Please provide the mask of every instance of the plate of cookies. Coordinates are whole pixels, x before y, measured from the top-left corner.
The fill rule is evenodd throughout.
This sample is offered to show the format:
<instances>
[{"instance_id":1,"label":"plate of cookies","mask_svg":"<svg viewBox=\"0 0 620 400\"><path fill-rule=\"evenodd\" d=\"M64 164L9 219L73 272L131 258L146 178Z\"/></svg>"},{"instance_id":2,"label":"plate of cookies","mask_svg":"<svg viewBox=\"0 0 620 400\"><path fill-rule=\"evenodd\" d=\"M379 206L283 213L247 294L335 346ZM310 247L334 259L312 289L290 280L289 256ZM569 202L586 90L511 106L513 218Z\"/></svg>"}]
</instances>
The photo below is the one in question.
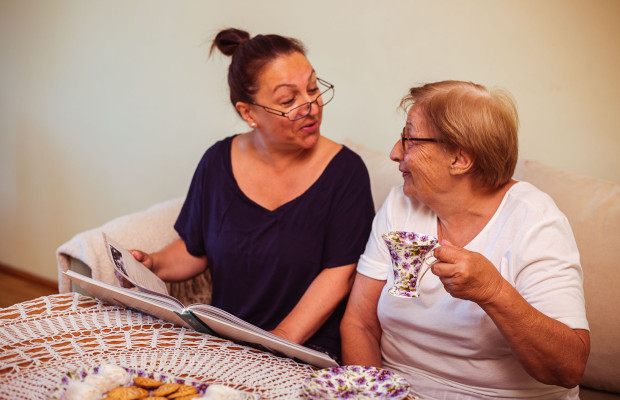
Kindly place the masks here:
<instances>
[{"instance_id":1,"label":"plate of cookies","mask_svg":"<svg viewBox=\"0 0 620 400\"><path fill-rule=\"evenodd\" d=\"M160 373L155 373L109 364L104 364L96 367L82 368L66 373L59 384L50 395L49 399L64 400L101 400L105 399L114 400L131 400L135 399L162 400L170 399L179 400L197 399L210 400L256 400L261 399L259 395L242 390L232 388L225 385L201 383Z\"/></svg>"}]
</instances>

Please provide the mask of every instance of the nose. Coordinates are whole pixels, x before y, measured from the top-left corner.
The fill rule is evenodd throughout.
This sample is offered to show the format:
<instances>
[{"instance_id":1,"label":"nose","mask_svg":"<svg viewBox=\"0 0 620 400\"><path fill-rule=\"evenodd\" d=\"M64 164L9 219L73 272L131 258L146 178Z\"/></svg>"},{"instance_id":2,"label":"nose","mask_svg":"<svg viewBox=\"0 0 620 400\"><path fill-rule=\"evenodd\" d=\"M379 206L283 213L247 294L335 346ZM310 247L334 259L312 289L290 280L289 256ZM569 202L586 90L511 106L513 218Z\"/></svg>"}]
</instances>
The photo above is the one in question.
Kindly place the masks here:
<instances>
[{"instance_id":1,"label":"nose","mask_svg":"<svg viewBox=\"0 0 620 400\"><path fill-rule=\"evenodd\" d=\"M306 104L308 104L307 106L309 107L308 114L314 115L318 113L320 111L321 107L320 108L318 101L318 97L317 99L310 101Z\"/></svg>"},{"instance_id":2,"label":"nose","mask_svg":"<svg viewBox=\"0 0 620 400\"><path fill-rule=\"evenodd\" d=\"M400 140L398 140L394 145L390 153L390 158L392 161L399 162L402 160L403 156L403 152L402 145Z\"/></svg>"}]
</instances>

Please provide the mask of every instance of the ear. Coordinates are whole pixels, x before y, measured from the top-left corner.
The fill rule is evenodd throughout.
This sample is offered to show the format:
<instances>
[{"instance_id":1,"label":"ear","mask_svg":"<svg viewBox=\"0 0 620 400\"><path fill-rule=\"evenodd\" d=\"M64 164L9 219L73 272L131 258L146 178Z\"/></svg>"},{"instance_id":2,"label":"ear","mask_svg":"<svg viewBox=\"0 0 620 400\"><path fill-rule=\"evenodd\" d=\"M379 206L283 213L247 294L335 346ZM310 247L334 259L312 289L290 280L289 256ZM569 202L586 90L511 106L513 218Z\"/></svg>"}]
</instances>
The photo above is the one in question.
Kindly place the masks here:
<instances>
[{"instance_id":1,"label":"ear","mask_svg":"<svg viewBox=\"0 0 620 400\"><path fill-rule=\"evenodd\" d=\"M450 173L453 175L461 175L465 174L473 168L475 160L475 157L468 152L464 150L459 148L454 151L451 155Z\"/></svg>"},{"instance_id":2,"label":"ear","mask_svg":"<svg viewBox=\"0 0 620 400\"><path fill-rule=\"evenodd\" d=\"M236 102L235 107L239 113L242 118L251 126L255 126L255 122L251 112L251 109L249 104L244 102Z\"/></svg>"}]
</instances>

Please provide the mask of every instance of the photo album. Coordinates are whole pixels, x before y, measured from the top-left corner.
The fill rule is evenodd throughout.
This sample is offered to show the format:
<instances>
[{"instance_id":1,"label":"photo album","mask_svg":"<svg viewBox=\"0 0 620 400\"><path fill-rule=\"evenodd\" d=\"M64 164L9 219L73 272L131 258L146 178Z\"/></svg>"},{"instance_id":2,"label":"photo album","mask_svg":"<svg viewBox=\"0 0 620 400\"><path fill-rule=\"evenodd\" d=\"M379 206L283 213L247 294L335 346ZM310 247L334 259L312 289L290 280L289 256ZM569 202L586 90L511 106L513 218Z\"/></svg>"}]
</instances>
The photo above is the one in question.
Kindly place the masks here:
<instances>
[{"instance_id":1,"label":"photo album","mask_svg":"<svg viewBox=\"0 0 620 400\"><path fill-rule=\"evenodd\" d=\"M104 233L103 240L110 263L117 276L134 285L131 289L98 281L73 271L66 271L65 274L75 283L91 295L108 303L125 307L154 316L181 326L227 339L246 345L269 351L277 355L287 357L322 368L338 366L337 362L326 354L289 341L272 334L214 306L203 304L184 305L177 299L169 295L165 283L144 265L136 260L131 253Z\"/></svg>"}]
</instances>

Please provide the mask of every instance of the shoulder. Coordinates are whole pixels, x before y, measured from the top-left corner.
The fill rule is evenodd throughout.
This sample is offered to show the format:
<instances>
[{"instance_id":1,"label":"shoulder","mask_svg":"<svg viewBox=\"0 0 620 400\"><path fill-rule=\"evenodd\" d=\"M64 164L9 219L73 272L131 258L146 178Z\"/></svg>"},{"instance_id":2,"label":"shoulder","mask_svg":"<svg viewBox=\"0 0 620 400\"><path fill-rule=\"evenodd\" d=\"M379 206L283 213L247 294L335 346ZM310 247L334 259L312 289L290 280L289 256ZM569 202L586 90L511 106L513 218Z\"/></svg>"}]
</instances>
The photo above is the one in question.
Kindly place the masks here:
<instances>
[{"instance_id":1,"label":"shoulder","mask_svg":"<svg viewBox=\"0 0 620 400\"><path fill-rule=\"evenodd\" d=\"M550 196L526 182L517 182L508 190L500 207L485 230L486 237L496 241L498 237L503 237L514 249L519 249L520 257L530 258L542 254L553 252L550 243L562 243L563 248L562 252L572 254L575 249L574 238L568 219L556 205ZM545 246L539 246L542 242Z\"/></svg>"},{"instance_id":2,"label":"shoulder","mask_svg":"<svg viewBox=\"0 0 620 400\"><path fill-rule=\"evenodd\" d=\"M367 172L367 169L360 155L355 152L343 144L341 150L336 154L335 158L338 158L340 162L345 163L349 163L353 166L361 169Z\"/></svg>"},{"instance_id":3,"label":"shoulder","mask_svg":"<svg viewBox=\"0 0 620 400\"><path fill-rule=\"evenodd\" d=\"M342 144L340 148L330 161L325 171L327 174L340 180L341 183L348 182L357 182L355 183L367 182L370 186L370 179L368 171L365 164L359 155Z\"/></svg>"},{"instance_id":4,"label":"shoulder","mask_svg":"<svg viewBox=\"0 0 620 400\"><path fill-rule=\"evenodd\" d=\"M504 199L504 208L508 210L518 210L526 211L535 218L564 217L564 215L559 209L551 197L547 194L528 182L522 181L517 181L507 192Z\"/></svg>"},{"instance_id":5,"label":"shoulder","mask_svg":"<svg viewBox=\"0 0 620 400\"><path fill-rule=\"evenodd\" d=\"M329 164L335 164L341 166L349 165L355 168L360 168L366 171L366 167L361 157L355 152L345 145L338 143L326 137L322 136L318 144L323 149L319 152L325 157L329 158L330 160Z\"/></svg>"},{"instance_id":6,"label":"shoulder","mask_svg":"<svg viewBox=\"0 0 620 400\"><path fill-rule=\"evenodd\" d=\"M212 155L227 152L228 154L232 146L232 142L236 135L233 135L220 140L216 142L210 147L206 150L205 155L210 154Z\"/></svg>"},{"instance_id":7,"label":"shoulder","mask_svg":"<svg viewBox=\"0 0 620 400\"><path fill-rule=\"evenodd\" d=\"M217 160L221 160L223 158L229 158L232 141L235 136L230 136L214 143L204 152L199 165L205 166Z\"/></svg>"}]
</instances>

